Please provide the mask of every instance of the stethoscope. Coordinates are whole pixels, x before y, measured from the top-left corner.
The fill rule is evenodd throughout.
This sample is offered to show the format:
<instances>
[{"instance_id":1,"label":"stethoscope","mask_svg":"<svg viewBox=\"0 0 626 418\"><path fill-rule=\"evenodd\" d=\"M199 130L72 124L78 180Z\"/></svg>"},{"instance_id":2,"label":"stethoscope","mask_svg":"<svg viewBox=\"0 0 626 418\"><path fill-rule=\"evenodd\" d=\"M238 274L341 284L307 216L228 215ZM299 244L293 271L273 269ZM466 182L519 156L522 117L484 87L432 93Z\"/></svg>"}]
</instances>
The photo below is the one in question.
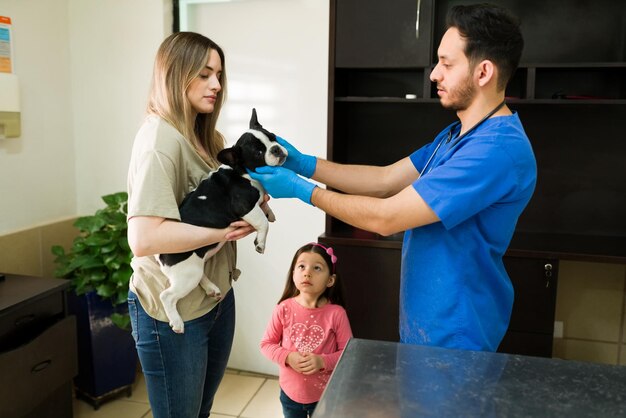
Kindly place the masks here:
<instances>
[{"instance_id":1,"label":"stethoscope","mask_svg":"<svg viewBox=\"0 0 626 418\"><path fill-rule=\"evenodd\" d=\"M484 122L492 116L505 105L505 100L504 100L487 114L479 121L475 124L468 130L454 139L453 143L449 146L449 150L461 141L460 140L466 136L480 126ZM422 175L426 173L426 170L434 157L443 143L450 143L454 131L460 124L460 122L455 122L450 128L448 132L447 138L445 140L441 140L433 152L428 159L422 170L419 174L416 180L418 180Z\"/></svg>"}]
</instances>

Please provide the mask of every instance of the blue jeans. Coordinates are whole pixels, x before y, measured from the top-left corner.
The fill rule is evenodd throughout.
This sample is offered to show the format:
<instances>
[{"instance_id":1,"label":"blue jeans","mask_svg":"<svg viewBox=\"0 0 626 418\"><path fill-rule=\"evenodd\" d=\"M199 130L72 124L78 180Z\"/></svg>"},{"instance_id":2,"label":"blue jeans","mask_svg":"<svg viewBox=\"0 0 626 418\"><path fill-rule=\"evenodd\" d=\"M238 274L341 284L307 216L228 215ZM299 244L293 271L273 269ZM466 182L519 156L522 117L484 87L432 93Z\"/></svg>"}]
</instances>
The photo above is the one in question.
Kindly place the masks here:
<instances>
[{"instance_id":1,"label":"blue jeans","mask_svg":"<svg viewBox=\"0 0 626 418\"><path fill-rule=\"evenodd\" d=\"M128 303L133 335L146 383L150 403L154 418L204 418L209 416L214 397L225 371L233 340L235 325L235 306L234 291L231 289L214 309L202 317L185 322L185 330L183 334L174 333L167 322L158 321L148 315L133 292L129 291Z\"/></svg>"},{"instance_id":2,"label":"blue jeans","mask_svg":"<svg viewBox=\"0 0 626 418\"><path fill-rule=\"evenodd\" d=\"M311 417L316 406L317 402L306 404L299 403L294 401L286 395L281 388L280 395L280 401L282 405L283 412L284 418L307 418Z\"/></svg>"}]
</instances>

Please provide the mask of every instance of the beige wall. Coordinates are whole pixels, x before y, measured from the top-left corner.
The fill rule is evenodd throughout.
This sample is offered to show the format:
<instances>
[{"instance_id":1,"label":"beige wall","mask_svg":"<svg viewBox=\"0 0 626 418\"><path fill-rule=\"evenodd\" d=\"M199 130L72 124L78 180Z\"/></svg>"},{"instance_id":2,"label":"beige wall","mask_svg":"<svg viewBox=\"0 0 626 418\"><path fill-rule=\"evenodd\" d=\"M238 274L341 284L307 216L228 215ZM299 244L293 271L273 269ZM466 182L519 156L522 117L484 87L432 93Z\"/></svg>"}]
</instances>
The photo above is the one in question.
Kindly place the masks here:
<instances>
[{"instance_id":1,"label":"beige wall","mask_svg":"<svg viewBox=\"0 0 626 418\"><path fill-rule=\"evenodd\" d=\"M78 235L78 230L72 226L75 218L69 218L56 222L37 226L3 235L0 235L0 272L6 273L47 277L54 277L53 272L55 268L54 257L51 252L52 245L62 245L66 250L71 247L73 240Z\"/></svg>"},{"instance_id":2,"label":"beige wall","mask_svg":"<svg viewBox=\"0 0 626 418\"><path fill-rule=\"evenodd\" d=\"M554 339L553 357L611 364L626 364L625 335L625 301L626 265L612 264L560 261L555 320L563 322L563 338Z\"/></svg>"}]
</instances>

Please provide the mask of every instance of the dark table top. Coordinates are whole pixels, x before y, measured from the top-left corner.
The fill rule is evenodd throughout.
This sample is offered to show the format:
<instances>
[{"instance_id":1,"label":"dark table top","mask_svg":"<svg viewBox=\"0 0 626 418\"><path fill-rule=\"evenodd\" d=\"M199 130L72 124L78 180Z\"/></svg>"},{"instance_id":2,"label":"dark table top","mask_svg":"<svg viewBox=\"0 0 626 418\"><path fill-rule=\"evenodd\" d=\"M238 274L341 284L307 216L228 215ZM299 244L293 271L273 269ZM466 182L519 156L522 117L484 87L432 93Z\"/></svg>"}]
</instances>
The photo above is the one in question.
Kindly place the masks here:
<instances>
[{"instance_id":1,"label":"dark table top","mask_svg":"<svg viewBox=\"0 0 626 418\"><path fill-rule=\"evenodd\" d=\"M359 339L351 339L347 346L314 413L314 418L425 417L626 417L626 367L574 361L495 353L456 350Z\"/></svg>"},{"instance_id":2,"label":"dark table top","mask_svg":"<svg viewBox=\"0 0 626 418\"><path fill-rule=\"evenodd\" d=\"M10 308L15 308L26 302L31 302L37 298L42 298L53 292L57 292L70 287L70 280L51 278L47 278L0 273L0 312Z\"/></svg>"}]
</instances>

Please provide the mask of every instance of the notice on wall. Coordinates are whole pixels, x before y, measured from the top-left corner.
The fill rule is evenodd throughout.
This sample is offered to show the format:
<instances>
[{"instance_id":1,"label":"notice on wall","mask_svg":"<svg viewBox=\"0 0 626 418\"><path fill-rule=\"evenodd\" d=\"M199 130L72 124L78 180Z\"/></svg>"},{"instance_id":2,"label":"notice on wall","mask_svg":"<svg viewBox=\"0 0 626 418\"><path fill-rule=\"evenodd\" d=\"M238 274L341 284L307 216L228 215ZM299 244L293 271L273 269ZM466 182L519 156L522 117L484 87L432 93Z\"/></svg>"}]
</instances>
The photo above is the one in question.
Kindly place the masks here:
<instances>
[{"instance_id":1,"label":"notice on wall","mask_svg":"<svg viewBox=\"0 0 626 418\"><path fill-rule=\"evenodd\" d=\"M13 66L11 44L12 39L11 28L11 19L8 17L0 16L0 72L9 73L13 73Z\"/></svg>"}]
</instances>

